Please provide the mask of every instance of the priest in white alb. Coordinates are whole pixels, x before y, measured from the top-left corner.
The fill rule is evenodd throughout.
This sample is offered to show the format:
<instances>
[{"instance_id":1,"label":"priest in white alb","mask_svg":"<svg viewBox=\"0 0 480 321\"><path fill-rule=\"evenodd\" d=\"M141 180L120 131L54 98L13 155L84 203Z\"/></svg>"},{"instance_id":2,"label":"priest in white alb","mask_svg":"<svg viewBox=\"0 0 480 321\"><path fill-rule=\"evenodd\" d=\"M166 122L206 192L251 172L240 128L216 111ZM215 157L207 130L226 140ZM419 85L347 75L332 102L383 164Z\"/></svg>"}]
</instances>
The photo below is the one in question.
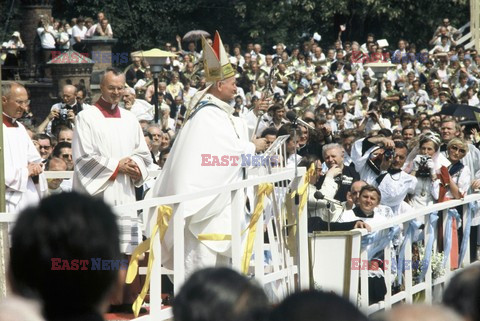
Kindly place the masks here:
<instances>
[{"instance_id":1,"label":"priest in white alb","mask_svg":"<svg viewBox=\"0 0 480 321\"><path fill-rule=\"evenodd\" d=\"M21 117L28 107L29 103L27 91L23 86L17 83L12 83L8 84L2 84L3 130L4 159L6 211L9 213L14 213L19 211L28 206L35 205L46 193L48 189L47 183L43 173L42 159L29 136L25 128L17 119Z\"/></svg>"},{"instance_id":2,"label":"priest in white alb","mask_svg":"<svg viewBox=\"0 0 480 321\"><path fill-rule=\"evenodd\" d=\"M148 174L147 169L152 160L140 126L134 114L117 106L122 98L125 86L125 75L113 69L106 69L101 82L101 97L91 109L81 111L77 116L72 147L75 168L73 180L73 189L103 198L106 203L112 206L128 203L136 201L134 188L142 185ZM141 235L136 211L117 213L121 234L121 253L131 254L133 250L141 240Z\"/></svg>"},{"instance_id":3,"label":"priest in white alb","mask_svg":"<svg viewBox=\"0 0 480 321\"><path fill-rule=\"evenodd\" d=\"M100 86L102 95L92 108L81 111L77 116L72 145L73 157L75 164L73 183L74 190L102 198L108 204L112 206L136 202L135 187L141 187L148 175L147 167L153 162L139 123L133 113L117 106L124 94L125 82L125 75L112 68L108 68L103 75ZM142 237L138 215L136 210L118 210L114 208L120 232L120 249L126 260L141 241ZM138 277L131 285L125 287L111 298L110 312L131 312L131 304L135 301L140 285Z\"/></svg>"}]
</instances>

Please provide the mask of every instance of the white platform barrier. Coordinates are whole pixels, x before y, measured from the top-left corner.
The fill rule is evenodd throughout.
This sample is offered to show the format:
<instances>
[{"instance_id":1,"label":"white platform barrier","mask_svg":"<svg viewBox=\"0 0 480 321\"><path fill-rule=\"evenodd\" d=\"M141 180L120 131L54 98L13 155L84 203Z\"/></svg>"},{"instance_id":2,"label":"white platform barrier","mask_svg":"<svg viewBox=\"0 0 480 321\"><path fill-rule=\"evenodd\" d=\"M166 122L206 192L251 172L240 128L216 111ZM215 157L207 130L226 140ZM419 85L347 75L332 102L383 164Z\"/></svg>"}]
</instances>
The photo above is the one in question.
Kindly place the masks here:
<instances>
[{"instance_id":1,"label":"white platform barrier","mask_svg":"<svg viewBox=\"0 0 480 321\"><path fill-rule=\"evenodd\" d=\"M458 270L452 271L450 267L450 259L446 259L446 264L439 272L442 276L432 279L432 264L430 259L424 278L419 280L413 275L412 244L411 238L404 238L404 261L405 265L401 290L393 295L391 285L395 281L392 272L392 265L397 262L391 260L391 247L387 246L383 251L386 265L383 272L387 290L384 300L373 304L369 305L368 259L366 250L362 249L362 240L368 233L365 229L343 232L319 232L311 235L310 239L312 286L326 290L333 291L357 304L365 313L369 315L378 311L391 308L393 304L400 302L413 303L415 296L421 296L424 303L432 303L434 299L433 291L434 287L444 288L453 274L470 264L469 242L466 243L465 254ZM432 240L432 253L437 253L438 233L431 225L430 214L437 212L439 219L443 221L443 236L445 240L448 210L459 206L463 206L462 228L464 236L468 225L469 205L480 199L480 194L467 195L464 199L439 203L398 216L382 224L377 225L372 229L372 233L403 225L403 235L407 232L410 222L414 219L424 219L425 223L424 232L425 248L428 239ZM459 240L459 249L461 244Z\"/></svg>"},{"instance_id":2,"label":"white platform barrier","mask_svg":"<svg viewBox=\"0 0 480 321\"><path fill-rule=\"evenodd\" d=\"M274 194L279 195L287 191L291 191L302 185L305 168L299 168L296 178L294 169L286 168L273 169L272 175L260 175L254 170L249 172L249 178L232 184L221 186L198 192L164 197L157 197L115 207L118 212L143 210L145 214L149 209L162 205L172 205L173 213L169 225L173 224L174 244L174 293L178 292L185 279L184 266L184 231L183 202L221 193L230 192L232 204L232 265L234 269L240 270L244 247L242 240L242 230L240 224L240 217L245 215L245 206L242 202L242 195L248 187L257 189L259 184L268 183L275 184ZM298 206L293 205L293 213L297 218L296 229L296 250L293 258L284 244L286 237L284 233L287 227L287 222L283 219L285 212L283 205L285 195L276 198L276 205L281 211L281 217L273 217L266 226L266 230L269 236L269 244L264 244L264 223L262 218L258 220L253 251L254 258L248 274L255 277L261 285L268 287L270 292L280 299L297 290L309 288L308 244L307 223L307 206L303 207L303 212L298 216ZM171 307L162 307L161 290L161 275L172 273L163 269L161 265L160 237L158 233L154 240L153 253L155 257L151 271L150 288L150 314L139 317L135 320L165 320L173 318ZM46 172L47 178L70 178L73 172ZM16 214L0 213L0 224L15 222ZM267 265L264 261L264 250L270 251L272 259ZM145 272L145 268L140 268L141 272ZM252 205L257 202L251 200Z\"/></svg>"},{"instance_id":3,"label":"white platform barrier","mask_svg":"<svg viewBox=\"0 0 480 321\"><path fill-rule=\"evenodd\" d=\"M385 300L369 305L368 270L364 263L368 261L366 251L362 250L361 241L367 234L367 230L355 230L344 232L322 232L316 233L307 238L307 215L305 206L299 218L297 226L297 251L293 258L280 238L287 224L280 219L274 219L276 224L268 224L266 228L271 244L263 244L263 228L257 228L253 253L255 257L249 271L262 285L277 284L274 293L280 298L299 289L314 287L336 292L355 303L368 315L381 310L386 309L399 302L411 303L421 291L424 302L430 303L434 302L433 287L444 288L453 274L470 264L469 248L468 244L460 269L451 272L449 259L439 278L432 278L432 265L428 265L424 279L416 282L411 266L405 269L401 291L392 294L392 287L388 285ZM175 265L173 272L163 269L160 264L160 251L158 233L153 251L156 258L154 262L150 284L150 313L135 320L166 320L172 317L171 307L163 307L161 301L161 274L174 274L174 293L178 291L184 281L183 241L184 223L182 212L182 202L228 191L231 193L233 218L232 227L232 268L239 270L244 249L241 239L240 215L244 214L244 207L240 196L246 188L255 187L262 183L276 183L277 195L287 189L284 181L293 180L291 190L302 185L305 169L301 168L295 180L294 170L282 168L269 175L260 176L253 173L247 180L194 193L154 198L116 207L117 210L146 211L150 208L162 205L173 205L173 217L171 221L174 225ZM372 233L402 225L404 233L413 219L425 218L424 240L430 239L430 214L436 211L443 221L444 236L448 209L463 206L462 230L467 228L468 204L480 200L480 194L471 194L462 199L440 203L399 216L373 228ZM405 242L405 262L412 262L412 241L408 238ZM384 273L385 284L391 285L394 281L391 264L387 264ZM46 172L47 178L70 178L73 172ZM7 213L0 213L0 224L14 222L17 214ZM264 250L270 250L273 260L268 265L264 263ZM437 252L437 230L433 234L433 252ZM391 258L391 250L388 245L384 250L384 258ZM277 200L277 206L282 207L283 199ZM140 268L141 274L145 273L146 268Z\"/></svg>"},{"instance_id":4,"label":"white platform barrier","mask_svg":"<svg viewBox=\"0 0 480 321\"><path fill-rule=\"evenodd\" d=\"M141 209L145 211L152 207L163 205L173 205L173 214L169 224L173 224L174 264L173 272L174 288L174 293L178 292L185 279L184 264L184 221L182 205L184 201L227 192L231 192L232 210L232 245L231 249L232 257L232 268L240 270L244 250L242 242L242 232L239 219L245 214L241 196L246 188L255 187L263 183L275 183L279 184L287 180L293 180L293 187L301 183L305 169L299 170L298 178L294 179L294 169L275 169L272 174L264 176L257 176L252 172L249 179L195 193L150 199L131 204L115 207L120 211ZM280 246L281 240L277 238L281 236L284 223L276 220L282 226L276 226L277 233L275 237L271 227L267 227L270 237L270 244L264 244L263 231L263 220L259 220L255 236L253 267L250 268L249 273L253 273L258 282L264 286L275 288L275 294L281 298L300 288L305 289L309 287L307 228L307 216L305 207L298 224L297 242L298 246L297 257L292 259L284 246ZM153 263L150 285L150 314L139 318L136 320L164 320L172 317L171 307L162 308L161 299L161 278L162 270L161 263L160 239L157 233L153 248L155 259ZM272 254L272 262L268 266L264 262L264 250L270 250ZM277 204L280 209L282 204Z\"/></svg>"},{"instance_id":5,"label":"white platform barrier","mask_svg":"<svg viewBox=\"0 0 480 321\"><path fill-rule=\"evenodd\" d=\"M73 171L45 171L44 174L47 179L69 179L73 178ZM149 177L155 177L159 175L161 171L162 170L156 170L154 171L149 171Z\"/></svg>"}]
</instances>

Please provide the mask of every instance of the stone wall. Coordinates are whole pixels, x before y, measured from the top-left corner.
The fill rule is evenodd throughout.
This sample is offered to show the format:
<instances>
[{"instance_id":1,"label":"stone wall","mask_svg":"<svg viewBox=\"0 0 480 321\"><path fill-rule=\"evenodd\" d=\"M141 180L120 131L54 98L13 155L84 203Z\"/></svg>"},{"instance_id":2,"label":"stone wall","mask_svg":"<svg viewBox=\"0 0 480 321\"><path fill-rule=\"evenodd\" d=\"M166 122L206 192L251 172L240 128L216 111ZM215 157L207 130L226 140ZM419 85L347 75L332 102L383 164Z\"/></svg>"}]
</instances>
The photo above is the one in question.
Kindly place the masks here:
<instances>
[{"instance_id":1,"label":"stone wall","mask_svg":"<svg viewBox=\"0 0 480 321\"><path fill-rule=\"evenodd\" d=\"M50 0L21 0L22 8L22 14L23 18L20 30L23 41L26 47L26 58L28 66L26 70L26 78L34 78L37 70L38 63L41 52L41 48L37 33L38 24L41 15L45 15L52 16L52 6Z\"/></svg>"}]
</instances>

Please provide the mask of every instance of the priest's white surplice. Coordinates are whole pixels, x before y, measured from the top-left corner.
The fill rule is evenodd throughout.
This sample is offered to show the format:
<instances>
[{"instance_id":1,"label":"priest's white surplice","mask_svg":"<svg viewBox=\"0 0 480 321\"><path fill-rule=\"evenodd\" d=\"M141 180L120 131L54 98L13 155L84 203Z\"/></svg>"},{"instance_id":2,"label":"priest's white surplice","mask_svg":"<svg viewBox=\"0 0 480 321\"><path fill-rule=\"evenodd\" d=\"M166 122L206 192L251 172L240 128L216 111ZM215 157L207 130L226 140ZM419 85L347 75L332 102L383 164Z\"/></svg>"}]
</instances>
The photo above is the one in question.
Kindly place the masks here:
<instances>
[{"instance_id":1,"label":"priest's white surplice","mask_svg":"<svg viewBox=\"0 0 480 321\"><path fill-rule=\"evenodd\" d=\"M74 190L103 198L106 203L112 206L135 202L135 186L141 186L148 175L147 166L152 162L149 150L147 146L140 126L134 114L126 110L120 109L120 117L106 118L98 107L82 111L77 115L72 146L73 157L75 164L75 170L73 178L73 186ZM130 254L141 240L141 232L139 228L138 216L136 211L129 211L120 213L116 211L120 230L121 252ZM142 174L142 178L134 183L128 175L118 173L115 179L111 179L117 169L120 160L129 156L138 166Z\"/></svg>"},{"instance_id":2,"label":"priest's white surplice","mask_svg":"<svg viewBox=\"0 0 480 321\"><path fill-rule=\"evenodd\" d=\"M37 204L41 197L45 195L48 188L46 180L42 172L39 176L39 181L36 185L28 174L28 163L42 163L41 157L27 133L25 127L20 123L16 122L19 127L8 127L3 123L4 162L6 193L6 211L10 213L18 212L28 206Z\"/></svg>"}]
</instances>

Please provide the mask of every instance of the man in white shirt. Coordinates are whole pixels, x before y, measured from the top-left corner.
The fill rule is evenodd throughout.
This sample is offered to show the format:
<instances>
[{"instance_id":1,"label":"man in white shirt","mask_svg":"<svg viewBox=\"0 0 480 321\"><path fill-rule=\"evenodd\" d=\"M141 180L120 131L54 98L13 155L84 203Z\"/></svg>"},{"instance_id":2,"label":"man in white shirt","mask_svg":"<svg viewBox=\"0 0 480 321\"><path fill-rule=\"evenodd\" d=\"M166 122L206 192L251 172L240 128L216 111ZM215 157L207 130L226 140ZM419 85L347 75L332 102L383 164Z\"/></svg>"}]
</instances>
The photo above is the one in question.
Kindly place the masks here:
<instances>
[{"instance_id":1,"label":"man in white shirt","mask_svg":"<svg viewBox=\"0 0 480 321\"><path fill-rule=\"evenodd\" d=\"M345 118L346 114L346 109L345 105L341 104L335 104L333 107L334 118L333 119L329 121L329 126L330 124L333 133L336 133L345 129L355 128L354 127L353 123L349 121Z\"/></svg>"},{"instance_id":2,"label":"man in white shirt","mask_svg":"<svg viewBox=\"0 0 480 321\"><path fill-rule=\"evenodd\" d=\"M85 52L85 47L83 42L82 44L82 40L84 40L87 32L87 28L84 25L84 19L81 17L77 19L77 23L72 29L72 33L71 44L74 50L78 52Z\"/></svg>"},{"instance_id":3,"label":"man in white shirt","mask_svg":"<svg viewBox=\"0 0 480 321\"><path fill-rule=\"evenodd\" d=\"M37 33L40 37L41 45L43 49L55 49L55 43L56 45L55 38L56 34L53 27L47 23L44 24L44 25L38 28L37 29Z\"/></svg>"},{"instance_id":4,"label":"man in white shirt","mask_svg":"<svg viewBox=\"0 0 480 321\"><path fill-rule=\"evenodd\" d=\"M65 179L57 178L52 179L47 179L48 187L48 195L58 194L64 192L71 192L71 185L67 184L62 184ZM57 157L54 157L47 161L46 170L51 171L67 171L67 166L66 162L62 159Z\"/></svg>"},{"instance_id":5,"label":"man in white shirt","mask_svg":"<svg viewBox=\"0 0 480 321\"><path fill-rule=\"evenodd\" d=\"M419 80L414 80L412 84L412 88L409 92L408 97L408 103L410 104L414 104L418 107L421 107L426 108L427 102L429 101L429 97L426 91L420 88L420 84Z\"/></svg>"}]
</instances>

